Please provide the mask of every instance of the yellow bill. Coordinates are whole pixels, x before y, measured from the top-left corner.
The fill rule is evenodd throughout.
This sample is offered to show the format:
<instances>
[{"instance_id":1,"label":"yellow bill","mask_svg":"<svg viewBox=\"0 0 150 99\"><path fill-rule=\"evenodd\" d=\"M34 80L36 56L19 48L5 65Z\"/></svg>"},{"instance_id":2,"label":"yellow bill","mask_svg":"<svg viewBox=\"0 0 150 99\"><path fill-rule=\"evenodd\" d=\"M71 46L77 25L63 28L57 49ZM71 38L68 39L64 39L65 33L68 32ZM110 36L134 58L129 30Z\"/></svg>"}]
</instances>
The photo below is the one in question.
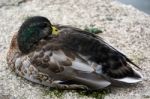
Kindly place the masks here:
<instances>
[{"instance_id":1,"label":"yellow bill","mask_svg":"<svg viewBox=\"0 0 150 99\"><path fill-rule=\"evenodd\" d=\"M59 35L58 29L56 27L52 26L52 35L56 36Z\"/></svg>"}]
</instances>

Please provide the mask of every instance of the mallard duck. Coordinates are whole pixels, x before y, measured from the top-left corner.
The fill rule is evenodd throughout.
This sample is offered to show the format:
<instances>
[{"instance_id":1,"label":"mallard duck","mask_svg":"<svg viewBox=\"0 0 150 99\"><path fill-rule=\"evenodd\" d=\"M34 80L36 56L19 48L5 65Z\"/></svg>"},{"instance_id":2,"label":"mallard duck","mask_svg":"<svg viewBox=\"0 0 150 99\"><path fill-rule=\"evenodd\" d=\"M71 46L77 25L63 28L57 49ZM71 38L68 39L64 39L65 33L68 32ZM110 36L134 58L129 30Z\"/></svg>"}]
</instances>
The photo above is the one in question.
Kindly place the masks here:
<instances>
[{"instance_id":1,"label":"mallard duck","mask_svg":"<svg viewBox=\"0 0 150 99\"><path fill-rule=\"evenodd\" d=\"M138 71L131 67L131 65L135 66L138 68L140 68L136 65L128 58L123 54L108 44L100 37L96 35L91 33L74 27L61 25L52 25L48 19L44 17L40 16L36 16L28 18L24 21L20 28L18 32L14 34L10 46L7 56L8 65L11 69L13 71L18 75L30 81L37 83L54 88L63 89L91 89L95 90L104 88L110 85L129 84L136 83L142 80L142 75Z\"/></svg>"}]
</instances>

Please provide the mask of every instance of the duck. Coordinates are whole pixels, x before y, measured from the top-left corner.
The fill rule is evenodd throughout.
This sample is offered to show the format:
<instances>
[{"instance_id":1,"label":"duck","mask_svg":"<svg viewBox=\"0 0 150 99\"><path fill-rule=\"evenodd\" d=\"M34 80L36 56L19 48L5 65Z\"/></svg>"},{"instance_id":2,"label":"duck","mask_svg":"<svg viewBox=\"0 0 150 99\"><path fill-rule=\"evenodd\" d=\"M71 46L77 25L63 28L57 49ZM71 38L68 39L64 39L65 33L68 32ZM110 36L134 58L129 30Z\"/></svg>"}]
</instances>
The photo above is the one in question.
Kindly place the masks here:
<instances>
[{"instance_id":1,"label":"duck","mask_svg":"<svg viewBox=\"0 0 150 99\"><path fill-rule=\"evenodd\" d=\"M42 16L32 16L25 20L17 32L13 35L7 55L7 62L9 67L13 72L19 76L28 80L34 83L37 83L51 88L64 89L85 89L94 90L103 89L114 85L131 85L142 81L143 77L139 71L137 70L138 66L123 54L107 43L99 36L90 32L71 26L66 25L54 24L52 25L50 21L46 17Z\"/></svg>"}]
</instances>

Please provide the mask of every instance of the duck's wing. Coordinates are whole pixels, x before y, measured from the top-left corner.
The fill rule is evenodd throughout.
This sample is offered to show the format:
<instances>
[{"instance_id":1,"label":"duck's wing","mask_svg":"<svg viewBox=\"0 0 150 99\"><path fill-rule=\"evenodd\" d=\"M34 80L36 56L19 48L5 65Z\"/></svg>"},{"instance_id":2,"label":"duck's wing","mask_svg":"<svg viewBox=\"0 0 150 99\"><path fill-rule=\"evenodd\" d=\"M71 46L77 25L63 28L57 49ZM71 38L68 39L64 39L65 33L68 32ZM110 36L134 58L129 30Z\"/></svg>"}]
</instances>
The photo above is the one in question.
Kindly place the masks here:
<instances>
[{"instance_id":1,"label":"duck's wing","mask_svg":"<svg viewBox=\"0 0 150 99\"><path fill-rule=\"evenodd\" d=\"M48 44L36 51L32 52L29 56L31 60L31 62L38 70L39 71L45 74L48 74L53 80L59 84L71 84L84 85L90 88L91 89L99 89L104 88L110 85L111 83L100 75L95 72L95 70L99 69L100 66L94 62L92 62L88 60L88 56L83 56L80 54L64 47L63 45L55 43L50 44L50 43Z\"/></svg>"},{"instance_id":2,"label":"duck's wing","mask_svg":"<svg viewBox=\"0 0 150 99\"><path fill-rule=\"evenodd\" d=\"M120 82L130 83L134 83L138 82L142 80L142 75L137 71L130 66L133 65L137 67L139 67L136 65L128 58L123 54L105 42L103 39L96 35L76 28L64 26L60 26L58 27L61 31L62 29L62 33L64 32L66 33L62 34L67 36L63 36L64 41L63 41L66 47L75 51L86 56L88 56L88 60L89 60L98 64L101 65L102 68L99 70L103 72L100 72L99 74L104 75L109 78ZM98 75L98 71L97 73Z\"/></svg>"},{"instance_id":3,"label":"duck's wing","mask_svg":"<svg viewBox=\"0 0 150 99\"><path fill-rule=\"evenodd\" d=\"M92 38L97 40L104 45L111 49L116 51L118 53L123 57L127 60L126 61L138 68L140 69L142 69L138 66L127 57L125 56L127 55L125 55L119 51L117 50L112 46L104 41L103 38L102 38L99 36L84 30L77 28L67 25L55 24L57 25L53 25L55 26L59 29L62 30L60 29L66 30L71 32L69 33L74 33L72 32L77 33L81 33L85 35L87 35L87 37L94 37Z\"/></svg>"}]
</instances>

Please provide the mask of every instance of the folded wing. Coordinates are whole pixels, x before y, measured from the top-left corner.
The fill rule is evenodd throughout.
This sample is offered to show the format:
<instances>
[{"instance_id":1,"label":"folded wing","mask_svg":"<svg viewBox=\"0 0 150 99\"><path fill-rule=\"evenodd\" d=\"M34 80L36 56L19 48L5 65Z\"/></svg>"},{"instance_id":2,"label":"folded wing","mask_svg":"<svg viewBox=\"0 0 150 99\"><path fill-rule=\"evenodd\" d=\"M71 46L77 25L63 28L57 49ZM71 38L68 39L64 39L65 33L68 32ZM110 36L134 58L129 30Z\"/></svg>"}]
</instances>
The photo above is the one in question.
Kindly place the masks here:
<instances>
[{"instance_id":1,"label":"folded wing","mask_svg":"<svg viewBox=\"0 0 150 99\"><path fill-rule=\"evenodd\" d=\"M30 55L31 60L33 60L32 63L40 72L47 74L56 81L60 84L75 84L84 85L90 88L91 89L99 89L104 88L110 85L111 83L107 80L95 72L95 67L91 64L95 64L88 60L83 59L86 57L86 56L83 58L80 54L73 51L67 49L60 45L49 44L45 46L44 46L42 50L39 50L32 53L32 55Z\"/></svg>"},{"instance_id":2,"label":"folded wing","mask_svg":"<svg viewBox=\"0 0 150 99\"><path fill-rule=\"evenodd\" d=\"M108 44L100 37L96 35L80 29L66 26L58 26L58 28L62 29L62 33L63 35L67 35L63 37L64 41L64 45L68 48L74 50L74 51L86 56L88 56L88 60L89 60L98 64L101 65L101 69L97 70L97 73L102 74L111 79L121 82L130 83L134 83L138 82L142 80L142 75L137 71L131 67L131 65L136 66L138 69L139 67L135 64L128 58L123 54ZM65 34L63 34L64 30L65 32Z\"/></svg>"}]
</instances>

